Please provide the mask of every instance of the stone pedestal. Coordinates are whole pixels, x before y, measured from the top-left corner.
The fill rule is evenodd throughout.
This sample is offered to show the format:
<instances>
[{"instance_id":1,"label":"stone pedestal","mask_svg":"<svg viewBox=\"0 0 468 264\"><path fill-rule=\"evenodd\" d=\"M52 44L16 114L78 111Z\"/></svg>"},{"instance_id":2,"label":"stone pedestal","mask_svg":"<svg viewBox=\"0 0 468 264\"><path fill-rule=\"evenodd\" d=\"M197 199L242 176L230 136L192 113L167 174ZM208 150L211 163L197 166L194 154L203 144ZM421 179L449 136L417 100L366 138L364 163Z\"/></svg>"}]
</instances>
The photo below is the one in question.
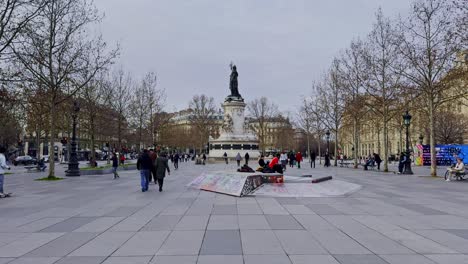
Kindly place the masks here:
<instances>
[{"instance_id":1,"label":"stone pedestal","mask_svg":"<svg viewBox=\"0 0 468 264\"><path fill-rule=\"evenodd\" d=\"M227 153L229 159L233 161L238 153L240 153L242 158L244 158L245 153L249 153L250 159L255 160L260 156L258 140L255 135L249 132L248 125L245 121L245 109L246 105L242 98L228 97L223 105L224 113L224 121L220 137L216 139L210 138L209 145L210 150L209 154L209 158L211 161L218 160L222 160L224 153Z\"/></svg>"}]
</instances>

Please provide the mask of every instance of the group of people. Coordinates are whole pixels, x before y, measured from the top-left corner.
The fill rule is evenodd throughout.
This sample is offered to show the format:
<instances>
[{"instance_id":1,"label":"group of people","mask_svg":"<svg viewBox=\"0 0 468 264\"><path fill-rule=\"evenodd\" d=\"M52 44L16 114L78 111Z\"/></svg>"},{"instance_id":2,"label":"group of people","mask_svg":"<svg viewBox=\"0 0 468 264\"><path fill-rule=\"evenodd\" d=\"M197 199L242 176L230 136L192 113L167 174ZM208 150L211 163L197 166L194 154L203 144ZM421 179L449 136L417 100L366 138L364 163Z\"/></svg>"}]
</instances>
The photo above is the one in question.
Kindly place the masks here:
<instances>
[{"instance_id":1,"label":"group of people","mask_svg":"<svg viewBox=\"0 0 468 264\"><path fill-rule=\"evenodd\" d=\"M154 181L155 185L157 183L159 187L159 192L162 192L163 190L164 179L166 175L166 170L169 176L170 174L170 168L169 168L167 155L164 152L158 155L155 151L145 149L142 153L138 158L137 163L137 168L140 172L141 184L141 188L142 192L148 191L150 182Z\"/></svg>"}]
</instances>

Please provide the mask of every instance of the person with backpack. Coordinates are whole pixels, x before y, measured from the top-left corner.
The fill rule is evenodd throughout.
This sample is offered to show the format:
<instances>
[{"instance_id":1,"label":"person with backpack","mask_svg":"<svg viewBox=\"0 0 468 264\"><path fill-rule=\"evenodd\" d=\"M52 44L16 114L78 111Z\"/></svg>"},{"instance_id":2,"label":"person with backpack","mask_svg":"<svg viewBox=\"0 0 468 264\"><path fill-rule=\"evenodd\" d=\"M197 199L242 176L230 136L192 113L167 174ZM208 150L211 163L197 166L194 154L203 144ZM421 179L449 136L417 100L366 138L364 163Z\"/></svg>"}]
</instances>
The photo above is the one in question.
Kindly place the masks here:
<instances>
[{"instance_id":1,"label":"person with backpack","mask_svg":"<svg viewBox=\"0 0 468 264\"><path fill-rule=\"evenodd\" d=\"M141 182L142 193L148 191L149 186L149 174L151 170L152 166L152 162L150 157L148 153L148 150L144 149L143 152L137 161L137 168L140 172Z\"/></svg>"},{"instance_id":2,"label":"person with backpack","mask_svg":"<svg viewBox=\"0 0 468 264\"><path fill-rule=\"evenodd\" d=\"M119 176L117 172L118 167L119 163L118 165L118 160L117 156L115 152L113 152L112 155L112 171L114 175L114 179L115 179L119 178Z\"/></svg>"}]
</instances>

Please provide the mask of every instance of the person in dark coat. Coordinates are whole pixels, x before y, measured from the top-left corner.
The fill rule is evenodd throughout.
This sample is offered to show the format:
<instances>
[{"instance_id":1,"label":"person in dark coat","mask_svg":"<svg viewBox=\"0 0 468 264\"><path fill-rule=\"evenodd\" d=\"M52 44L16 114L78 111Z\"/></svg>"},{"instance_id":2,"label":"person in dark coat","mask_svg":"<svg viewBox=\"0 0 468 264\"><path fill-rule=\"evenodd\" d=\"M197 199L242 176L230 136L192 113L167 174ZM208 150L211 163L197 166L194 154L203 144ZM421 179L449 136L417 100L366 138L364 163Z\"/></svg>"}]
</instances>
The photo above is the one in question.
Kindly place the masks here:
<instances>
[{"instance_id":1,"label":"person in dark coat","mask_svg":"<svg viewBox=\"0 0 468 264\"><path fill-rule=\"evenodd\" d=\"M248 153L249 152L246 153L244 159L245 157L245 165L248 165L248 162L250 157Z\"/></svg>"},{"instance_id":2,"label":"person in dark coat","mask_svg":"<svg viewBox=\"0 0 468 264\"><path fill-rule=\"evenodd\" d=\"M149 174L151 170L152 166L152 162L147 150L145 149L137 161L137 169L140 170L141 184L142 192L144 192L148 191L149 179Z\"/></svg>"},{"instance_id":3,"label":"person in dark coat","mask_svg":"<svg viewBox=\"0 0 468 264\"><path fill-rule=\"evenodd\" d=\"M150 150L149 153L149 155L151 159L152 163L152 167L149 176L148 181L150 184L153 180L156 184L156 174L154 166L155 161L157 157L157 155L156 151L152 150Z\"/></svg>"},{"instance_id":4,"label":"person in dark coat","mask_svg":"<svg viewBox=\"0 0 468 264\"><path fill-rule=\"evenodd\" d=\"M202 157L203 165L207 164L206 163L206 160L207 158L205 154L203 153Z\"/></svg>"},{"instance_id":5,"label":"person in dark coat","mask_svg":"<svg viewBox=\"0 0 468 264\"><path fill-rule=\"evenodd\" d=\"M118 159L116 153L112 153L112 170L114 175L114 179L120 178L119 177L119 176L117 172L118 167L119 163L118 165Z\"/></svg>"},{"instance_id":6,"label":"person in dark coat","mask_svg":"<svg viewBox=\"0 0 468 264\"><path fill-rule=\"evenodd\" d=\"M329 167L331 166L330 159L330 155L327 151L325 154L325 161L324 165L325 167Z\"/></svg>"},{"instance_id":7,"label":"person in dark coat","mask_svg":"<svg viewBox=\"0 0 468 264\"><path fill-rule=\"evenodd\" d=\"M176 170L178 169L179 161L180 158L178 153L176 153L173 158L173 161L175 170Z\"/></svg>"},{"instance_id":8,"label":"person in dark coat","mask_svg":"<svg viewBox=\"0 0 468 264\"><path fill-rule=\"evenodd\" d=\"M374 160L377 164L377 169L380 170L380 165L382 161L382 160L379 154L375 153L374 154L373 152Z\"/></svg>"},{"instance_id":9,"label":"person in dark coat","mask_svg":"<svg viewBox=\"0 0 468 264\"><path fill-rule=\"evenodd\" d=\"M228 164L228 156L226 152L223 154L224 160L225 158L225 163Z\"/></svg>"},{"instance_id":10,"label":"person in dark coat","mask_svg":"<svg viewBox=\"0 0 468 264\"><path fill-rule=\"evenodd\" d=\"M310 158L311 168L315 168L316 153L313 151L310 153Z\"/></svg>"},{"instance_id":11,"label":"person in dark coat","mask_svg":"<svg viewBox=\"0 0 468 264\"><path fill-rule=\"evenodd\" d=\"M163 153L161 156L156 159L155 167L156 169L156 176L159 187L159 191L162 192L163 189L162 189L164 181L166 171L167 169L168 175L170 175L170 171L168 163L168 159L167 159L165 154Z\"/></svg>"},{"instance_id":12,"label":"person in dark coat","mask_svg":"<svg viewBox=\"0 0 468 264\"><path fill-rule=\"evenodd\" d=\"M289 155L289 163L291 164L289 164L291 168L294 167L295 161L295 155L292 151Z\"/></svg>"}]
</instances>

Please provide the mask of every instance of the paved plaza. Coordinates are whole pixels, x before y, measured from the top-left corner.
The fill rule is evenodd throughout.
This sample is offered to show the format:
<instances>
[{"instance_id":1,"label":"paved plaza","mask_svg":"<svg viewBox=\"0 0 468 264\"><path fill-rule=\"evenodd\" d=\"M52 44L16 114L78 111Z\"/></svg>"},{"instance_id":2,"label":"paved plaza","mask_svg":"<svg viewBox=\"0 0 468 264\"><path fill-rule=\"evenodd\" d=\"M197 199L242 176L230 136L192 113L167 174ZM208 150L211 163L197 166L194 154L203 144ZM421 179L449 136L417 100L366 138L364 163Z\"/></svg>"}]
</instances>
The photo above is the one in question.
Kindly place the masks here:
<instances>
[{"instance_id":1,"label":"paved plaza","mask_svg":"<svg viewBox=\"0 0 468 264\"><path fill-rule=\"evenodd\" d=\"M150 192L140 192L138 171L121 172L119 180L113 180L112 175L86 176L55 182L37 182L35 178L44 177L45 173L25 173L23 169L15 168L12 175L6 175L6 189L14 193L13 197L0 200L0 264L99 264L219 264L261 263L276 264L435 264L468 264L468 182L446 182L441 179L342 168L288 169L285 174L291 176L311 174L315 177L331 175L338 180L361 185L361 189L345 196L316 198L272 197L267 196L239 198L186 188L186 184L203 172L224 170L227 166L222 164L198 165L191 163L180 163L180 169L167 177L164 193L156 192L156 185L150 185ZM415 168L416 174L429 175L429 168ZM227 169L235 170L234 165L229 164ZM59 173L65 169L59 164Z\"/></svg>"}]
</instances>

